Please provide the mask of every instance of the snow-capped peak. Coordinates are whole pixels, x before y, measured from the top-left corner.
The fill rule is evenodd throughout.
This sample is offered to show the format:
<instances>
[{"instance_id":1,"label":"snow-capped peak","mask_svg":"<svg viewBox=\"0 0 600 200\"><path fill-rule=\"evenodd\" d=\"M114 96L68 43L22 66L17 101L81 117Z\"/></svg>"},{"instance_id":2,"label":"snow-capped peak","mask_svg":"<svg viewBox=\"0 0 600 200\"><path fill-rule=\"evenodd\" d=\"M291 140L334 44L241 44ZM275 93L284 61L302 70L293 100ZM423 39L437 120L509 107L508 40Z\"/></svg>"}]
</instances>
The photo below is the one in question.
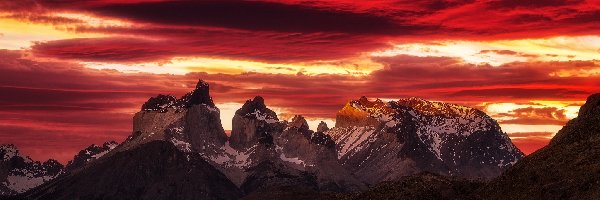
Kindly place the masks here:
<instances>
[{"instance_id":1,"label":"snow-capped peak","mask_svg":"<svg viewBox=\"0 0 600 200\"><path fill-rule=\"evenodd\" d=\"M478 162L477 167L486 167L497 168L490 172L491 176L496 176L503 169L511 165L523 156L521 152L515 148L496 121L479 110L454 104L429 101L419 98L409 98L385 103L380 100L371 101L365 97L351 101L338 112L336 118L336 126L327 132L335 141L339 159L345 164L354 165L357 169L369 162L378 162L383 158L375 156L383 154L386 160L398 158L400 160L390 162L403 162L402 158L409 157L417 162L425 162L423 167L428 168L438 164L435 168L449 174L469 174L459 168L466 163ZM385 157L390 152L394 157Z\"/></svg>"}]
</instances>

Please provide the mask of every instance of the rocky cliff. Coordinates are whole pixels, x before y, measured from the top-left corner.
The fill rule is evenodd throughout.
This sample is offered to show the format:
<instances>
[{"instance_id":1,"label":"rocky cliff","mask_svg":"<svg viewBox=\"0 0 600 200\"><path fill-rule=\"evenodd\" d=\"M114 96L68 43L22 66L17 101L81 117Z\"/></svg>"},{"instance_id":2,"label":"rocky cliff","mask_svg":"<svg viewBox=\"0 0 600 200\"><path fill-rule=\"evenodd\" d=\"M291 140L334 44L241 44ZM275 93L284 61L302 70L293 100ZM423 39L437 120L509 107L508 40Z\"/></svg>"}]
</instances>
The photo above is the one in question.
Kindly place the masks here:
<instances>
[{"instance_id":1,"label":"rocky cliff","mask_svg":"<svg viewBox=\"0 0 600 200\"><path fill-rule=\"evenodd\" d=\"M512 143L508 137L500 128L497 122L482 112L468 107L438 102L432 102L417 98L402 99L385 103L381 100L369 101L365 96L357 100L350 101L338 112L335 127L327 132L335 140L338 157L345 167L354 173L362 180L370 184L375 184L385 180L393 180L399 177L426 171L446 175L474 178L492 178L497 176L524 156Z\"/></svg>"}]
</instances>

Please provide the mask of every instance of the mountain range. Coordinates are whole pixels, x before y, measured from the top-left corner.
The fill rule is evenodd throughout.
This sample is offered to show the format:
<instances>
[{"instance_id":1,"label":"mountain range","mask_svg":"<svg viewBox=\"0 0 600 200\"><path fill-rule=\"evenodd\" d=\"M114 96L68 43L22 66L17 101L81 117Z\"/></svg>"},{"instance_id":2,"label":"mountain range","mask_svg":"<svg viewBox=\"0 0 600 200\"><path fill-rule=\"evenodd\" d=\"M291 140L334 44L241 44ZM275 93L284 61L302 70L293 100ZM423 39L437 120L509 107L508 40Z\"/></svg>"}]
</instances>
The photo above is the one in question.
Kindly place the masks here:
<instances>
[{"instance_id":1,"label":"mountain range","mask_svg":"<svg viewBox=\"0 0 600 200\"><path fill-rule=\"evenodd\" d=\"M134 116L132 133L123 143L107 142L101 146L93 145L81 151L64 167L54 160L41 163L22 158L14 146L2 146L0 155L4 158L0 164L0 193L19 199L190 199L340 198L344 199L385 198L385 194L396 194L396 197L434 199L502 199L509 196L519 199L536 198L568 197L584 189L597 192L598 176L585 177L585 173L560 173L565 169L592 169L589 175L599 172L594 161L599 152L592 147L597 138L587 132L598 133L598 119L600 115L599 95L591 96L580 112L580 116L567 124L549 146L527 157L513 144L494 119L479 110L458 105L413 98L384 102L378 99L371 100L365 97L350 101L336 114L336 124L331 128L322 121L315 131L310 129L305 118L298 114L288 121L279 119L276 113L267 107L263 98L259 96L248 100L234 113L231 135L226 134L221 123L220 112L211 98L208 83L200 80L192 91L179 98L168 95L159 95L148 100ZM550 189L534 188L537 181L545 181ZM578 197L598 196L597 193L583 192ZM553 170L557 173L547 174L538 170ZM552 188L561 191L546 195ZM560 182L556 177L572 177ZM556 158L564 155L568 163ZM554 163L558 168L553 168L544 162ZM525 192L537 192L531 197Z\"/></svg>"}]
</instances>

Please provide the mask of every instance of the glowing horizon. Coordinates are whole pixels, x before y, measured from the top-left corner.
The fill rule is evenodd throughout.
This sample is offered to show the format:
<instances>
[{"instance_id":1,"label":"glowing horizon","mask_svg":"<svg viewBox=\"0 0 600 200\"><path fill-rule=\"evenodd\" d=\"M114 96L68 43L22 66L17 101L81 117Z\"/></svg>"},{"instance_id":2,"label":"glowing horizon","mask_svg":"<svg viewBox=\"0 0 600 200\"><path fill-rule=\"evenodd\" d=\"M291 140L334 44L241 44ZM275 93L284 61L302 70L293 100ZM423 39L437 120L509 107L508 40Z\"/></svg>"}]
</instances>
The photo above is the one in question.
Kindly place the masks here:
<instances>
[{"instance_id":1,"label":"glowing horizon","mask_svg":"<svg viewBox=\"0 0 600 200\"><path fill-rule=\"evenodd\" d=\"M0 1L0 90L6 94L0 100L0 140L4 143L15 143L24 153L41 160L53 157L64 163L85 146L111 140L122 141L131 132L131 117L147 99L158 94L182 95L190 90L199 78L211 82L211 93L222 113L223 126L230 127L232 114L245 100L259 95L265 97L268 106L286 119L296 114L305 116L313 130L321 119L333 127L336 112L349 100L364 96L389 100L412 97L458 104L480 109L498 121L502 128L524 152L530 153L543 146L569 120L577 116L578 109L589 95L600 91L600 27L596 20L600 4L594 1L536 2L504 1L451 1L429 2L397 1L360 2L343 0L329 1L174 1L157 0L97 1ZM43 141L34 140L39 136L44 137Z\"/></svg>"}]
</instances>

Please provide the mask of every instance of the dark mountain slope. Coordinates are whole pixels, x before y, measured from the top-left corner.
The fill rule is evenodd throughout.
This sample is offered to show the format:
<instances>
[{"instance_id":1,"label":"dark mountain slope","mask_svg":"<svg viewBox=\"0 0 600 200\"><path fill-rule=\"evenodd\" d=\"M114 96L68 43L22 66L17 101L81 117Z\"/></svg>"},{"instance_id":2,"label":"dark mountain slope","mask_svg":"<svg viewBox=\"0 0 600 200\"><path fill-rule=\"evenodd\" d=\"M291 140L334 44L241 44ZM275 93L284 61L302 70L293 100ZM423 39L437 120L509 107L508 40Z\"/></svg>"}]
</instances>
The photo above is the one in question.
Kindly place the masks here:
<instances>
[{"instance_id":1,"label":"dark mountain slope","mask_svg":"<svg viewBox=\"0 0 600 200\"><path fill-rule=\"evenodd\" d=\"M419 174L403 177L396 181L383 182L365 192L355 195L349 195L341 199L419 199L424 200L429 199L433 200L450 199L474 199L470 195L480 187L483 185L483 182L455 177L449 177L425 172Z\"/></svg>"},{"instance_id":2,"label":"dark mountain slope","mask_svg":"<svg viewBox=\"0 0 600 200\"><path fill-rule=\"evenodd\" d=\"M24 199L84 199L88 200L97 199L236 199L242 196L236 186L221 173L196 154L187 154L180 152L172 143L165 141L152 141L130 150L116 153L112 156L99 160L93 165L86 166L84 170L66 176L60 177L39 187L33 189L23 195Z\"/></svg>"},{"instance_id":3,"label":"dark mountain slope","mask_svg":"<svg viewBox=\"0 0 600 200\"><path fill-rule=\"evenodd\" d=\"M7 145L0 145L0 197L14 195L24 192L56 177L62 174L64 166L57 161L52 159L50 159L44 162L36 161L27 156L21 155L18 149L15 145L9 144Z\"/></svg>"},{"instance_id":4,"label":"dark mountain slope","mask_svg":"<svg viewBox=\"0 0 600 200\"><path fill-rule=\"evenodd\" d=\"M586 104L580 108L579 116L569 122L558 132L549 145L528 156L506 172L500 177L492 182L479 193L481 198L488 199L600 199L600 94L594 94L588 98Z\"/></svg>"}]
</instances>

